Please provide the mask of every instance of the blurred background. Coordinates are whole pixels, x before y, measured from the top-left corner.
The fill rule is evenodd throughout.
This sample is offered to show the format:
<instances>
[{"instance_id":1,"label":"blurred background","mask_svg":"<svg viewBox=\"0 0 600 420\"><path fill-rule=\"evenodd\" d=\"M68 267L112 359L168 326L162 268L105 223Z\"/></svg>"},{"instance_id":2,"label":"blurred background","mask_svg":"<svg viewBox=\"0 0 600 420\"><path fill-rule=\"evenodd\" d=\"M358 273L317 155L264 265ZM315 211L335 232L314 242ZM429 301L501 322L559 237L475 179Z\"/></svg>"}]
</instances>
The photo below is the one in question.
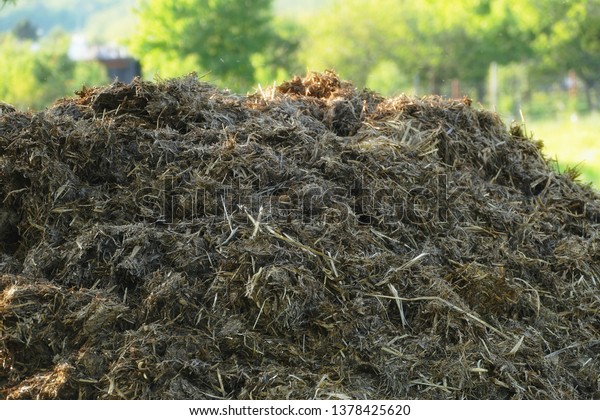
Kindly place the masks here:
<instances>
[{"instance_id":1,"label":"blurred background","mask_svg":"<svg viewBox=\"0 0 600 420\"><path fill-rule=\"evenodd\" d=\"M281 0L0 0L0 100L23 109L43 109L59 98L71 95L82 86L102 85L117 79L128 83L137 74L149 80L179 76L194 71L206 81L242 94L283 81L295 74L331 69L360 88L367 87L384 95L408 94L415 95L438 94L454 98L471 97L476 106L498 111L507 123L525 121L527 131L545 143L545 153L562 171L576 167L582 174L582 179L600 186L600 158L596 144L600 127L600 0Z\"/></svg>"}]
</instances>

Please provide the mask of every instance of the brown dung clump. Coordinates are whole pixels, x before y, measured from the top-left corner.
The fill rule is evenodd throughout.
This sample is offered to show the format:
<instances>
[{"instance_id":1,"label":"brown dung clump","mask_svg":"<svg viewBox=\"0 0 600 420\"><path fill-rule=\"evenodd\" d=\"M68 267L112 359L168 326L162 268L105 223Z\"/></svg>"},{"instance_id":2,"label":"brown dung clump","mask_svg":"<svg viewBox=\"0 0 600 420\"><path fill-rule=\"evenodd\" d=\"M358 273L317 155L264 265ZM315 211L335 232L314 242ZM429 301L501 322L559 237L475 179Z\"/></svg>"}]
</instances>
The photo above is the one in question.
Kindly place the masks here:
<instances>
[{"instance_id":1,"label":"brown dung clump","mask_svg":"<svg viewBox=\"0 0 600 420\"><path fill-rule=\"evenodd\" d=\"M387 99L356 88L329 72L291 80L272 90L239 97L198 81L195 76L155 83L140 81L84 90L44 111L30 115L3 105L0 117L0 393L2 398L167 399L235 398L248 399L370 398L485 399L600 399L600 198L596 191L573 180L572 173L558 175L517 125L508 130L495 113L471 108L470 101L401 97Z\"/></svg>"}]
</instances>

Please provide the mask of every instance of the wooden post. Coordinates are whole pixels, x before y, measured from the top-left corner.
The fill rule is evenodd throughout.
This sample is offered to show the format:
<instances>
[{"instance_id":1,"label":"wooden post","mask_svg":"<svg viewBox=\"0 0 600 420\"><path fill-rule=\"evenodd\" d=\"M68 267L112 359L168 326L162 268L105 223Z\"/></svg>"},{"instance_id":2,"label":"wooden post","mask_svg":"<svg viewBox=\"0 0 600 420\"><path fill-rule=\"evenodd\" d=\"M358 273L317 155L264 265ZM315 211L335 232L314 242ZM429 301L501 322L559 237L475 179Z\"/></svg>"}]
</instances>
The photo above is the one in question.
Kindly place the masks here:
<instances>
[{"instance_id":1,"label":"wooden post","mask_svg":"<svg viewBox=\"0 0 600 420\"><path fill-rule=\"evenodd\" d=\"M489 79L488 94L489 106L491 110L496 110L497 105L498 101L498 66L496 62L491 62L489 69Z\"/></svg>"}]
</instances>

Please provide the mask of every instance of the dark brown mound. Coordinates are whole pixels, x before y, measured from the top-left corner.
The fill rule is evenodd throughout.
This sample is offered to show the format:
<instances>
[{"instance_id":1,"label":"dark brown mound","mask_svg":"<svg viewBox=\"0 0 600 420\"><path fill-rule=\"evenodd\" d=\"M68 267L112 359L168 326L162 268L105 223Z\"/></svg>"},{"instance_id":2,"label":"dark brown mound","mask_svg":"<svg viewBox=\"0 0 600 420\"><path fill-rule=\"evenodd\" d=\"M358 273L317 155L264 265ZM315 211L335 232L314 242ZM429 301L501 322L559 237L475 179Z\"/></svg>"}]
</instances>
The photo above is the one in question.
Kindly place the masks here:
<instances>
[{"instance_id":1,"label":"dark brown mound","mask_svg":"<svg viewBox=\"0 0 600 420\"><path fill-rule=\"evenodd\" d=\"M296 78L273 90L239 98L188 77L155 84L141 81L85 90L43 112L26 115L6 106L0 116L0 315L0 392L3 398L126 398L130 399L267 398L480 398L600 398L600 199L595 191L551 170L538 148L517 126L508 130L494 113L472 109L469 101L400 97L389 99L357 90L331 72Z\"/></svg>"}]
</instances>

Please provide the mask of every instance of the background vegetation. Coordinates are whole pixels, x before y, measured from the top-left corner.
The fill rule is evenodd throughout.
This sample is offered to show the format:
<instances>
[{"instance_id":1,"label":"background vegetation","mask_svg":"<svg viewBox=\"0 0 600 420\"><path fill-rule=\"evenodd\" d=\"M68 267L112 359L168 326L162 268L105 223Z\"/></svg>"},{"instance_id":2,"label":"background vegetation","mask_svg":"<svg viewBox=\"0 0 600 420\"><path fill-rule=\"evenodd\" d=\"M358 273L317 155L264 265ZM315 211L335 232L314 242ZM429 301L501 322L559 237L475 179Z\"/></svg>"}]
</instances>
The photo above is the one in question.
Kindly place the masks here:
<instances>
[{"instance_id":1,"label":"background vegetation","mask_svg":"<svg viewBox=\"0 0 600 420\"><path fill-rule=\"evenodd\" d=\"M22 107L42 108L57 98L70 94L82 84L98 84L107 82L103 69L95 62L73 62L67 54L70 33L83 33L91 43L118 43L126 46L141 62L145 77L172 77L195 71L208 81L239 92L251 91L259 84L268 85L309 70L335 69L342 77L386 95L404 93L421 95L433 93L449 96L471 96L475 102L498 111L508 121L525 117L534 136L546 140L548 156L556 156L563 166L581 164L584 179L596 180L600 170L595 144L600 118L596 115L600 101L600 0L459 0L451 2L440 0L334 0L298 2L291 0L98 0L79 2L75 10L69 0L22 0L5 4L0 11L0 56L4 70L0 78L0 100Z\"/></svg>"}]
</instances>

